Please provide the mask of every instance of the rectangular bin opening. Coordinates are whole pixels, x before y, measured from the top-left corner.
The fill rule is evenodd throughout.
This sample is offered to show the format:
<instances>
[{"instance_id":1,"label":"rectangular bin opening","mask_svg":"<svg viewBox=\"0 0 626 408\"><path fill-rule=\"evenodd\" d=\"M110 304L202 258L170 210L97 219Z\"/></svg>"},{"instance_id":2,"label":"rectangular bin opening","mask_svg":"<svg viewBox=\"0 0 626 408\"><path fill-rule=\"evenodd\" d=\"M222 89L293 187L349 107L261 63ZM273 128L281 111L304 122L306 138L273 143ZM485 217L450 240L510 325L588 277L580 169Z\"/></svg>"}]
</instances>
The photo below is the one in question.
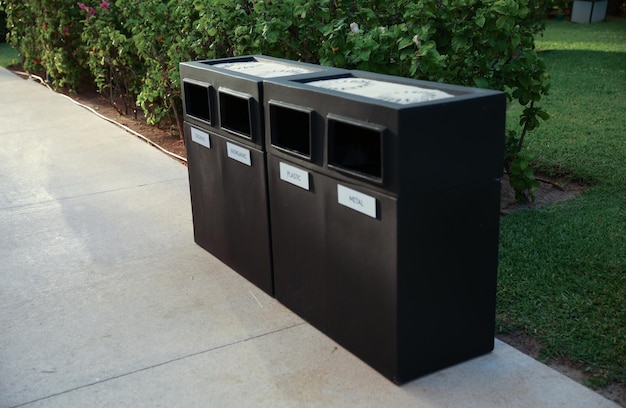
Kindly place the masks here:
<instances>
[{"instance_id":1,"label":"rectangular bin opening","mask_svg":"<svg viewBox=\"0 0 626 408\"><path fill-rule=\"evenodd\" d=\"M311 157L311 111L309 110L274 104L270 103L270 123L271 141L272 145L310 159Z\"/></svg>"},{"instance_id":2,"label":"rectangular bin opening","mask_svg":"<svg viewBox=\"0 0 626 408\"><path fill-rule=\"evenodd\" d=\"M219 96L220 122L220 127L251 139L251 120L250 111L251 97L243 95L242 96L220 91Z\"/></svg>"},{"instance_id":3,"label":"rectangular bin opening","mask_svg":"<svg viewBox=\"0 0 626 408\"><path fill-rule=\"evenodd\" d=\"M328 118L328 161L329 167L334 167L341 170L345 170L378 181L382 180L382 151L383 129L375 126L370 127L359 124L346 122L332 118Z\"/></svg>"},{"instance_id":4,"label":"rectangular bin opening","mask_svg":"<svg viewBox=\"0 0 626 408\"><path fill-rule=\"evenodd\" d=\"M185 105L187 114L194 117L210 122L211 120L209 96L209 84L197 84L189 82L184 82Z\"/></svg>"}]
</instances>

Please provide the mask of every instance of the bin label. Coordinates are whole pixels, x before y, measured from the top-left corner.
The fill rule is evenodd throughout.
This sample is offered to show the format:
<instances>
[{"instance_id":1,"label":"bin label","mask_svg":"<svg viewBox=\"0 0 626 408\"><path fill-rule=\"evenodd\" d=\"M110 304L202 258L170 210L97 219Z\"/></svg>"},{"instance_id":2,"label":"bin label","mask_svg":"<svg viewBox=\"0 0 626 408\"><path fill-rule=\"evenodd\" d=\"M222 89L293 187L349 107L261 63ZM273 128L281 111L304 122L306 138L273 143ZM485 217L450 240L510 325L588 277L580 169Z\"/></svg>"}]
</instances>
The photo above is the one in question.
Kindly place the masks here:
<instances>
[{"instance_id":1,"label":"bin label","mask_svg":"<svg viewBox=\"0 0 626 408\"><path fill-rule=\"evenodd\" d=\"M373 197L354 190L338 184L337 186L338 198L338 203L364 214L373 218L377 218L376 203L376 199Z\"/></svg>"},{"instance_id":2,"label":"bin label","mask_svg":"<svg viewBox=\"0 0 626 408\"><path fill-rule=\"evenodd\" d=\"M309 191L309 174L308 172L287 164L282 162L279 163L280 175L280 179L287 182Z\"/></svg>"},{"instance_id":3,"label":"bin label","mask_svg":"<svg viewBox=\"0 0 626 408\"><path fill-rule=\"evenodd\" d=\"M228 157L244 164L251 166L251 159L250 150L234 144L227 141L227 153Z\"/></svg>"},{"instance_id":4,"label":"bin label","mask_svg":"<svg viewBox=\"0 0 626 408\"><path fill-rule=\"evenodd\" d=\"M211 148L209 134L198 129L193 127L191 127L191 137L192 141L210 149Z\"/></svg>"}]
</instances>

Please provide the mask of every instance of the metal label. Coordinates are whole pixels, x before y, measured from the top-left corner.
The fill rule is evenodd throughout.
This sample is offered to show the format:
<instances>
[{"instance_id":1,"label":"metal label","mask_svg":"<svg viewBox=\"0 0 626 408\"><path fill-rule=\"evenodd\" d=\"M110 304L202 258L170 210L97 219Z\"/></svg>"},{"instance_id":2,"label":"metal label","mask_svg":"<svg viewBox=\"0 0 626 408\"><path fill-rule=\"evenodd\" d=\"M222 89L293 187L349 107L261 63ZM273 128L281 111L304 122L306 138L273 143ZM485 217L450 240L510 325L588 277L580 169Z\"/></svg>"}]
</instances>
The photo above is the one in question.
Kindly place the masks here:
<instances>
[{"instance_id":1,"label":"metal label","mask_svg":"<svg viewBox=\"0 0 626 408\"><path fill-rule=\"evenodd\" d=\"M308 172L287 164L282 162L279 163L280 175L280 179L284 181L292 184L306 190L309 190L309 174Z\"/></svg>"},{"instance_id":2,"label":"metal label","mask_svg":"<svg viewBox=\"0 0 626 408\"><path fill-rule=\"evenodd\" d=\"M191 137L192 141L205 147L211 149L209 134L193 127L191 127Z\"/></svg>"},{"instance_id":3,"label":"metal label","mask_svg":"<svg viewBox=\"0 0 626 408\"><path fill-rule=\"evenodd\" d=\"M227 153L228 157L244 164L251 166L251 157L250 150L234 144L227 142Z\"/></svg>"},{"instance_id":4,"label":"metal label","mask_svg":"<svg viewBox=\"0 0 626 408\"><path fill-rule=\"evenodd\" d=\"M376 199L373 197L338 184L337 187L338 199L338 203L364 214L373 218L377 218L376 203Z\"/></svg>"}]
</instances>

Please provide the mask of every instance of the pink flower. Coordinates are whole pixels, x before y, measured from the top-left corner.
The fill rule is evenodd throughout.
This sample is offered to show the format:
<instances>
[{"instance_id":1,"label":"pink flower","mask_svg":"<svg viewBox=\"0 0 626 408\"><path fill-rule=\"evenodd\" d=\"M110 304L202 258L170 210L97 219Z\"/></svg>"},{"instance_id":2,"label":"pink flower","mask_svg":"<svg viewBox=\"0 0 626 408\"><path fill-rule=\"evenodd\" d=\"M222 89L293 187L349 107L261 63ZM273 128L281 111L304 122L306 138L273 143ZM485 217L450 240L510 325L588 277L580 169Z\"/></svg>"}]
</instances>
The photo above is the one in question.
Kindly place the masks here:
<instances>
[{"instance_id":1,"label":"pink flower","mask_svg":"<svg viewBox=\"0 0 626 408\"><path fill-rule=\"evenodd\" d=\"M110 3L105 0L102 0L101 4L99 5L104 9L108 9L110 7Z\"/></svg>"},{"instance_id":2,"label":"pink flower","mask_svg":"<svg viewBox=\"0 0 626 408\"><path fill-rule=\"evenodd\" d=\"M87 12L87 17L88 19L94 15L95 14L95 10L93 7L87 6L83 3L78 2L77 4L81 10L83 10Z\"/></svg>"}]
</instances>

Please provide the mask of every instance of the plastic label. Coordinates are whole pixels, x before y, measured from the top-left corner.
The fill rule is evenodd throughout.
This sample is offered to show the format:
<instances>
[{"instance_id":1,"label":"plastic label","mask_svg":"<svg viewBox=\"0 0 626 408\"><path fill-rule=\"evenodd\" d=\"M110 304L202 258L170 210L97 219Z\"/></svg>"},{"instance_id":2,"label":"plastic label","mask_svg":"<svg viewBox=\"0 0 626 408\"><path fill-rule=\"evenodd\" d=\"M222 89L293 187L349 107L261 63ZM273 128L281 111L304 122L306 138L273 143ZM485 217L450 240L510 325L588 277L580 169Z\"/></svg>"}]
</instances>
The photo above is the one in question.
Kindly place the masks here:
<instances>
[{"instance_id":1,"label":"plastic label","mask_svg":"<svg viewBox=\"0 0 626 408\"><path fill-rule=\"evenodd\" d=\"M227 153L228 157L244 164L251 166L251 159L250 150L234 144L227 142Z\"/></svg>"},{"instance_id":2,"label":"plastic label","mask_svg":"<svg viewBox=\"0 0 626 408\"><path fill-rule=\"evenodd\" d=\"M299 187L306 190L309 190L309 174L308 172L287 164L282 162L279 163L280 175L280 179L286 182L290 183Z\"/></svg>"},{"instance_id":3,"label":"plastic label","mask_svg":"<svg viewBox=\"0 0 626 408\"><path fill-rule=\"evenodd\" d=\"M205 147L211 149L209 134L193 127L191 127L191 137L192 141Z\"/></svg>"},{"instance_id":4,"label":"plastic label","mask_svg":"<svg viewBox=\"0 0 626 408\"><path fill-rule=\"evenodd\" d=\"M373 218L377 218L376 203L376 199L373 197L338 184L337 187L338 199L338 203L364 214Z\"/></svg>"}]
</instances>

